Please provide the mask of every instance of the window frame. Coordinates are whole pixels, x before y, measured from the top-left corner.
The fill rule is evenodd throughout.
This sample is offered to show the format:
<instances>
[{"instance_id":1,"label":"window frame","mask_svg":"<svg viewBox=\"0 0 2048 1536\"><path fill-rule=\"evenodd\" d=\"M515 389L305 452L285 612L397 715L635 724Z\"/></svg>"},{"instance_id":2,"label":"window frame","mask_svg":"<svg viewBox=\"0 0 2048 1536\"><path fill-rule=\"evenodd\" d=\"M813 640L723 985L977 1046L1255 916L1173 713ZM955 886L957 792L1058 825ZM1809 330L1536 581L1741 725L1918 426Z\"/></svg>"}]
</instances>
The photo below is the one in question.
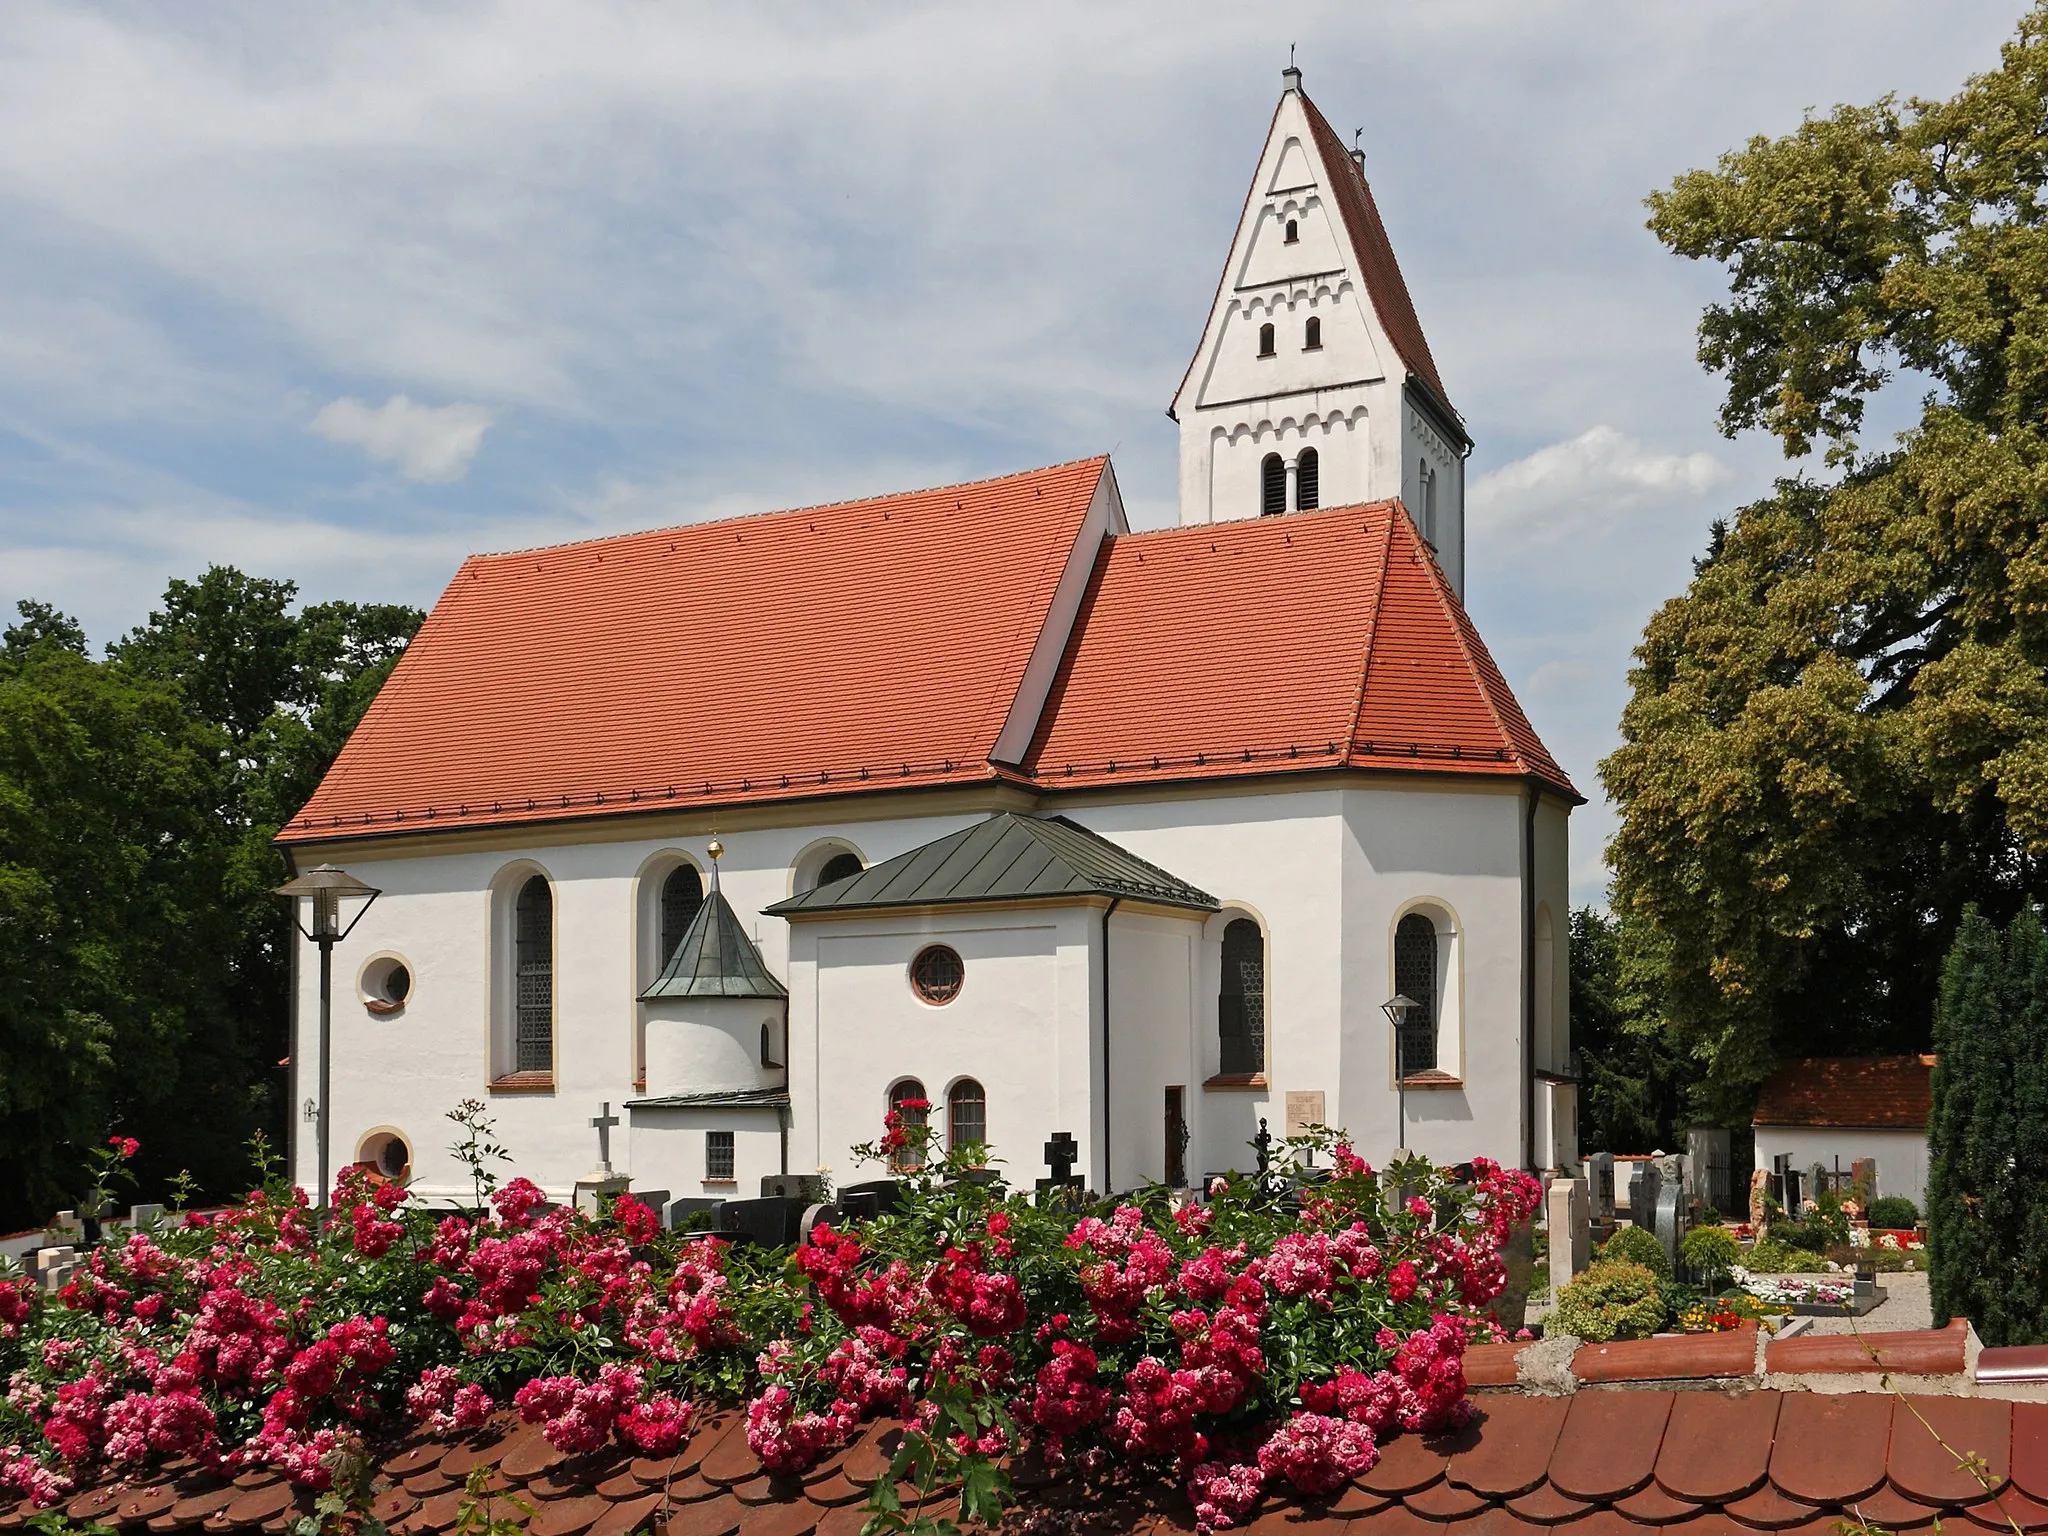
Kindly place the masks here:
<instances>
[{"instance_id":1,"label":"window frame","mask_svg":"<svg viewBox=\"0 0 2048 1536\"><path fill-rule=\"evenodd\" d=\"M706 1129L705 1134L703 1183L737 1184L736 1132L730 1130ZM721 1160L724 1166L724 1173L716 1171Z\"/></svg>"},{"instance_id":2,"label":"window frame","mask_svg":"<svg viewBox=\"0 0 2048 1536\"><path fill-rule=\"evenodd\" d=\"M1258 335L1259 348L1257 356L1262 359L1276 357L1276 327L1274 322L1267 321L1260 324Z\"/></svg>"},{"instance_id":3,"label":"window frame","mask_svg":"<svg viewBox=\"0 0 2048 1536\"><path fill-rule=\"evenodd\" d=\"M531 859L517 859L497 870L488 887L485 1085L490 1092L553 1092L559 1067L561 979L559 949L561 897L557 881L546 867ZM549 1058L546 1067L526 1069L520 1067L520 900L535 879L543 883L550 900L549 945Z\"/></svg>"},{"instance_id":4,"label":"window frame","mask_svg":"<svg viewBox=\"0 0 2048 1536\"><path fill-rule=\"evenodd\" d=\"M1405 1047L1398 1059L1398 1070L1406 1076L1408 1088L1460 1088L1464 1082L1463 1057L1464 1048L1462 967L1464 926L1455 910L1440 897L1422 896L1403 902L1393 915L1387 931L1388 997L1404 990L1399 944L1402 925L1415 917L1427 921L1435 931L1434 1059L1430 1066L1408 1060ZM1392 1029L1386 1030L1388 1086L1397 1086L1397 1059Z\"/></svg>"},{"instance_id":5,"label":"window frame","mask_svg":"<svg viewBox=\"0 0 2048 1536\"><path fill-rule=\"evenodd\" d=\"M920 1078L908 1074L892 1080L885 1094L885 1102L888 1110L896 1110L905 1101L911 1099L923 1100L927 1106L916 1123L928 1129L930 1113L930 1098ZM921 1155L914 1160L902 1154L892 1154L889 1164L891 1170L900 1173L920 1171L924 1165Z\"/></svg>"},{"instance_id":6,"label":"window frame","mask_svg":"<svg viewBox=\"0 0 2048 1536\"><path fill-rule=\"evenodd\" d=\"M690 859L680 859L661 874L654 896L654 922L656 938L651 980L667 966L682 938L709 896L702 871ZM671 932L670 888L686 873L690 876L696 887L695 901L690 906L688 912Z\"/></svg>"},{"instance_id":7,"label":"window frame","mask_svg":"<svg viewBox=\"0 0 2048 1536\"><path fill-rule=\"evenodd\" d=\"M1320 507L1320 453L1314 446L1306 446L1297 455L1295 467L1295 510L1314 510Z\"/></svg>"},{"instance_id":8,"label":"window frame","mask_svg":"<svg viewBox=\"0 0 2048 1536\"><path fill-rule=\"evenodd\" d=\"M1214 1035L1217 1067L1210 1082L1218 1084L1253 1084L1269 1081L1272 1061L1271 992L1271 941L1266 924L1255 914L1240 907L1226 907L1215 917L1216 1007ZM1258 943L1256 989L1245 990L1244 957L1237 958L1239 988L1233 992L1229 948L1234 933L1241 935L1247 929ZM1232 1000L1236 1000L1236 1030L1229 1029L1233 1017ZM1253 1041L1256 1049L1240 1043L1233 1053L1233 1043Z\"/></svg>"},{"instance_id":9,"label":"window frame","mask_svg":"<svg viewBox=\"0 0 2048 1536\"><path fill-rule=\"evenodd\" d=\"M1287 510L1286 463L1278 452L1268 452L1260 461L1260 494L1258 516L1279 515Z\"/></svg>"},{"instance_id":10,"label":"window frame","mask_svg":"<svg viewBox=\"0 0 2048 1536\"><path fill-rule=\"evenodd\" d=\"M957 1152L970 1143L988 1147L987 1094L985 1086L973 1076L962 1076L949 1085L946 1096L946 1144L948 1152ZM977 1134L963 1138L960 1111L963 1104L968 1102L977 1106L975 1116L979 1123ZM971 1101L963 1097L963 1090L972 1089Z\"/></svg>"},{"instance_id":11,"label":"window frame","mask_svg":"<svg viewBox=\"0 0 2048 1536\"><path fill-rule=\"evenodd\" d=\"M1299 243L1299 222L1297 217L1290 217L1283 220L1283 243L1290 245Z\"/></svg>"},{"instance_id":12,"label":"window frame","mask_svg":"<svg viewBox=\"0 0 2048 1536\"><path fill-rule=\"evenodd\" d=\"M1305 320L1303 350L1321 350L1323 346L1321 317L1312 315Z\"/></svg>"}]
</instances>

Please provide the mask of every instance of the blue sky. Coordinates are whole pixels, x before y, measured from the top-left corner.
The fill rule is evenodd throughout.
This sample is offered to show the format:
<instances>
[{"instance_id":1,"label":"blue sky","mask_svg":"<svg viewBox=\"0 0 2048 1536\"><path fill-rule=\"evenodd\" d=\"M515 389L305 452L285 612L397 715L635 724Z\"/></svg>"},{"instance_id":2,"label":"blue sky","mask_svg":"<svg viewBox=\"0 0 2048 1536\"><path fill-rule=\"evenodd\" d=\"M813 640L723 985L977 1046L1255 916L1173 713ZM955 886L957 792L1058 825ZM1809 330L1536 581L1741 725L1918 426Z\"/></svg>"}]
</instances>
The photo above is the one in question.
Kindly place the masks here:
<instances>
[{"instance_id":1,"label":"blue sky","mask_svg":"<svg viewBox=\"0 0 2048 1536\"><path fill-rule=\"evenodd\" d=\"M1163 413L1198 333L1293 42L1311 95L1342 130L1363 126L1369 172L1447 386L1475 436L1468 604L1539 728L1593 801L1574 821L1574 896L1598 898L1608 817L1594 767L1613 742L1630 649L1650 609L1683 585L1710 519L1760 492L1783 467L1770 444L1715 434L1716 385L1695 364L1693 326L1719 275L1666 256L1642 229L1641 196L1675 174L1840 100L1949 92L1995 59L2020 10L2015 0L1606 3L1061 4L927 7L443 4L416 7L76 6L16 0L0 13L0 603L40 596L78 615L98 642L141 620L168 579L219 561L298 581L308 596L430 603L465 553L972 478L1112 449L1135 522L1172 518L1175 430Z\"/></svg>"}]
</instances>

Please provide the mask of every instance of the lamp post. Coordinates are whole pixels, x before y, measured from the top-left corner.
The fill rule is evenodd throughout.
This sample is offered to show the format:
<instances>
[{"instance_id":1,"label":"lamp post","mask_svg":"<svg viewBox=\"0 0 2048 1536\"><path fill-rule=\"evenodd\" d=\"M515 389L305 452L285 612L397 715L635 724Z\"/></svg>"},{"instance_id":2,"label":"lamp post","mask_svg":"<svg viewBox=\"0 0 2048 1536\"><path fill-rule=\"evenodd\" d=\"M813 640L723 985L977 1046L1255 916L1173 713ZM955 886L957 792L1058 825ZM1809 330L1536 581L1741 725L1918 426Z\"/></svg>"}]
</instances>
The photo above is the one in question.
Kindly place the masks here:
<instances>
[{"instance_id":1,"label":"lamp post","mask_svg":"<svg viewBox=\"0 0 2048 1536\"><path fill-rule=\"evenodd\" d=\"M1397 992L1395 996L1380 1006L1392 1023L1396 1062L1398 1131L1397 1136L1397 1150L1405 1153L1405 1069L1403 1039L1406 1018L1419 1004L1404 994Z\"/></svg>"},{"instance_id":2,"label":"lamp post","mask_svg":"<svg viewBox=\"0 0 2048 1536\"><path fill-rule=\"evenodd\" d=\"M275 894L293 902L293 921L301 934L320 949L319 996L319 1074L317 1140L318 1181L317 1206L324 1210L329 1198L329 1131L332 952L349 934L381 892L334 865L322 863L276 889ZM341 904L344 897L366 898L344 928L341 923ZM298 920L298 898L311 898L311 927Z\"/></svg>"}]
</instances>

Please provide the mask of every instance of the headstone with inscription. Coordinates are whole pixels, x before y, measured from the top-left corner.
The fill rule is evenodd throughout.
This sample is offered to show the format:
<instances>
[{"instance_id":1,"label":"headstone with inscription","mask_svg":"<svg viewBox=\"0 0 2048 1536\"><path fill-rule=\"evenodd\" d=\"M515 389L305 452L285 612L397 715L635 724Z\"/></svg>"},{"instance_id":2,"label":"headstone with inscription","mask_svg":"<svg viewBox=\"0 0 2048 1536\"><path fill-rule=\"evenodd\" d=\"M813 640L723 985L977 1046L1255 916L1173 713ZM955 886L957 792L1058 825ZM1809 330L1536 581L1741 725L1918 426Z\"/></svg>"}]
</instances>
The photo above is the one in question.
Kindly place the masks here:
<instances>
[{"instance_id":1,"label":"headstone with inscription","mask_svg":"<svg viewBox=\"0 0 2048 1536\"><path fill-rule=\"evenodd\" d=\"M1589 1216L1593 1221L1611 1222L1615 1215L1616 1197L1614 1160L1612 1153L1601 1152L1588 1155L1584 1160L1588 1187Z\"/></svg>"},{"instance_id":2,"label":"headstone with inscription","mask_svg":"<svg viewBox=\"0 0 2048 1536\"><path fill-rule=\"evenodd\" d=\"M1661 1187L1661 1174L1655 1162L1648 1158L1632 1163L1628 1184L1629 1218L1631 1224L1653 1230L1657 1200Z\"/></svg>"}]
</instances>

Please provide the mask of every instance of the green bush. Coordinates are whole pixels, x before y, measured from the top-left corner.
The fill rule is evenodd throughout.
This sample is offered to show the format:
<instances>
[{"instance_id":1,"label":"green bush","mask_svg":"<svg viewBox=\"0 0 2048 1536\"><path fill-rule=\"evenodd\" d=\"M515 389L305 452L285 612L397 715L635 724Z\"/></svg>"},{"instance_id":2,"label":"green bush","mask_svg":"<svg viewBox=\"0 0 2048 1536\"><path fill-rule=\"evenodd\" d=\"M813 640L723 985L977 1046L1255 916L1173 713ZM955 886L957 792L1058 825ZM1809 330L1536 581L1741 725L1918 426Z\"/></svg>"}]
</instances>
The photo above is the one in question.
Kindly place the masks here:
<instances>
[{"instance_id":1,"label":"green bush","mask_svg":"<svg viewBox=\"0 0 2048 1536\"><path fill-rule=\"evenodd\" d=\"M1619 1229L1599 1250L1599 1257L1604 1261L1619 1261L1639 1264L1651 1270L1661 1282L1672 1278L1672 1268L1662 1244L1648 1228L1631 1225Z\"/></svg>"},{"instance_id":2,"label":"green bush","mask_svg":"<svg viewBox=\"0 0 2048 1536\"><path fill-rule=\"evenodd\" d=\"M1819 1254L1807 1249L1790 1246L1779 1239L1779 1228L1773 1227L1767 1237L1757 1242L1740 1260L1744 1268L1757 1273L1820 1273L1826 1270L1827 1261Z\"/></svg>"},{"instance_id":3,"label":"green bush","mask_svg":"<svg viewBox=\"0 0 2048 1536\"><path fill-rule=\"evenodd\" d=\"M1901 1196L1882 1196L1872 1202L1868 1214L1869 1224L1876 1228L1910 1229L1918 1225L1920 1213L1912 1199Z\"/></svg>"},{"instance_id":4,"label":"green bush","mask_svg":"<svg viewBox=\"0 0 2048 1536\"><path fill-rule=\"evenodd\" d=\"M1659 1329L1667 1312L1657 1275L1647 1266L1623 1260L1602 1259L1577 1276L1563 1290L1545 1331L1552 1334L1568 1334L1593 1342L1646 1337Z\"/></svg>"},{"instance_id":5,"label":"green bush","mask_svg":"<svg viewBox=\"0 0 2048 1536\"><path fill-rule=\"evenodd\" d=\"M1739 1260L1740 1250L1733 1236L1719 1225L1697 1227L1686 1234L1680 1245L1680 1255L1686 1265L1704 1274L1710 1282L1715 1277L1726 1275Z\"/></svg>"}]
</instances>

